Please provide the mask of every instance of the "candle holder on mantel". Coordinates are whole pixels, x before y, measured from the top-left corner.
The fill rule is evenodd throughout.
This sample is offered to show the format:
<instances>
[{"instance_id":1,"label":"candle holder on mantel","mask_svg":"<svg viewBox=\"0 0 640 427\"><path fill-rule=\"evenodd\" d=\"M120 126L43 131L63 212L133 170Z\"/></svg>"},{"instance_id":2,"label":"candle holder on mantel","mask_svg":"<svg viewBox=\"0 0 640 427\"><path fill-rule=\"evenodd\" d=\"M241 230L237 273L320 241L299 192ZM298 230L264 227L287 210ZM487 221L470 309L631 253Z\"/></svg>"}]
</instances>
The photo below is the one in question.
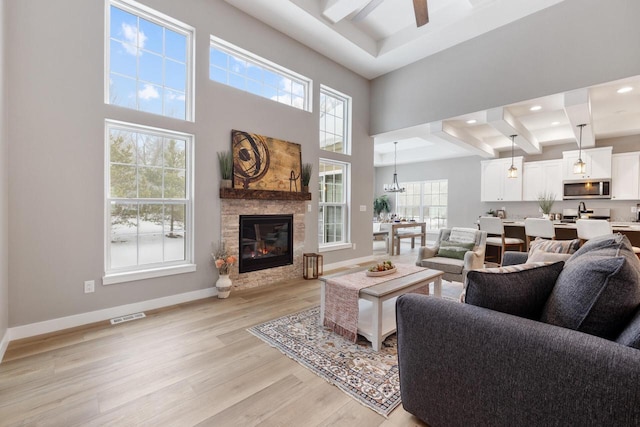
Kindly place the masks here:
<instances>
[{"instance_id":1,"label":"candle holder on mantel","mask_svg":"<svg viewBox=\"0 0 640 427\"><path fill-rule=\"evenodd\" d=\"M319 254L313 253L303 253L303 278L308 280L312 279L316 279L323 274L323 256Z\"/></svg>"}]
</instances>

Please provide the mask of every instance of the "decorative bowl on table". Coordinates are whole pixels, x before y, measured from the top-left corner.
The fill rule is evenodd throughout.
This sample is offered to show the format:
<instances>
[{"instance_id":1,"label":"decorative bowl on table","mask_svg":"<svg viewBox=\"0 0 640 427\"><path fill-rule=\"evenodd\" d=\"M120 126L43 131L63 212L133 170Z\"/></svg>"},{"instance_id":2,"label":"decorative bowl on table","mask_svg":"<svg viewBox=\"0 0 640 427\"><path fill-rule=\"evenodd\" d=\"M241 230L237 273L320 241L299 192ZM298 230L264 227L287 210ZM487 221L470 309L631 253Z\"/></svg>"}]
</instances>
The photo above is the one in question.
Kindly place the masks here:
<instances>
[{"instance_id":1,"label":"decorative bowl on table","mask_svg":"<svg viewBox=\"0 0 640 427\"><path fill-rule=\"evenodd\" d=\"M392 262L387 260L374 265L369 267L366 271L366 275L373 277L382 276L386 275L391 274L397 271L396 266Z\"/></svg>"}]
</instances>

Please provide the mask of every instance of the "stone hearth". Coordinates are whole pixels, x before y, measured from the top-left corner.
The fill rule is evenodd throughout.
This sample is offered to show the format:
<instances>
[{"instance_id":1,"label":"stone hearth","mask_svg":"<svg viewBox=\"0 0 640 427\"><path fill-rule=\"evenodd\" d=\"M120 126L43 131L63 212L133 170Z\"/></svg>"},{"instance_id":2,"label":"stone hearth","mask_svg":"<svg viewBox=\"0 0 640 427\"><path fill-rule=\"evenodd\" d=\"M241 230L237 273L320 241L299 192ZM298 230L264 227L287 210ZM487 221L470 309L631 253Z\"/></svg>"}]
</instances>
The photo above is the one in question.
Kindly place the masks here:
<instances>
[{"instance_id":1,"label":"stone hearth","mask_svg":"<svg viewBox=\"0 0 640 427\"><path fill-rule=\"evenodd\" d=\"M221 219L222 241L230 253L239 254L239 215L258 215L293 214L293 264L251 272L239 274L236 266L234 266L231 276L235 288L248 288L262 286L275 282L282 281L293 278L302 277L302 262L304 249L305 231L305 218L306 204L305 200L270 200L236 199L221 198Z\"/></svg>"}]
</instances>

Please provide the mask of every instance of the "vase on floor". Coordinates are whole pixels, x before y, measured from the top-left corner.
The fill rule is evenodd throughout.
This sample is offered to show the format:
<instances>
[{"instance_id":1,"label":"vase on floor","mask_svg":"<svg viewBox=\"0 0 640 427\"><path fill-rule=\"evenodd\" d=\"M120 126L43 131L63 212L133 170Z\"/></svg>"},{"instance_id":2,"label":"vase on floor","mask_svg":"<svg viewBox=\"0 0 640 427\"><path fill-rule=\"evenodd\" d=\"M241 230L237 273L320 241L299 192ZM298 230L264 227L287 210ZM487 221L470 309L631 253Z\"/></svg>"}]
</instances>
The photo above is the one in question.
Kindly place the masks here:
<instances>
[{"instance_id":1,"label":"vase on floor","mask_svg":"<svg viewBox=\"0 0 640 427\"><path fill-rule=\"evenodd\" d=\"M228 297L230 293L232 285L232 281L229 276L229 274L220 274L216 282L216 288L218 292L218 298L223 299Z\"/></svg>"}]
</instances>

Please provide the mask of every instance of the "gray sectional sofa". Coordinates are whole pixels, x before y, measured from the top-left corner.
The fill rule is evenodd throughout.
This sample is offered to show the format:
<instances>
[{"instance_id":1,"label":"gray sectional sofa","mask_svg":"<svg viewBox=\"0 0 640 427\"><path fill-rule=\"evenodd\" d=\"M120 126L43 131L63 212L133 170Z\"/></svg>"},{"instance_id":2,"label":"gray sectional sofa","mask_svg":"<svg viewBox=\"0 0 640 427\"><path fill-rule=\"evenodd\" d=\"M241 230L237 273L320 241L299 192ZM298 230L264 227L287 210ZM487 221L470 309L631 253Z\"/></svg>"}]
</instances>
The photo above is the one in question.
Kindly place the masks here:
<instances>
[{"instance_id":1,"label":"gray sectional sofa","mask_svg":"<svg viewBox=\"0 0 640 427\"><path fill-rule=\"evenodd\" d=\"M398 353L402 403L405 409L433 427L448 426L639 426L640 421L640 264L624 235L611 235L589 241L564 263L505 267L498 271L471 271L467 280L466 303L414 294L403 295L396 301Z\"/></svg>"}]
</instances>

